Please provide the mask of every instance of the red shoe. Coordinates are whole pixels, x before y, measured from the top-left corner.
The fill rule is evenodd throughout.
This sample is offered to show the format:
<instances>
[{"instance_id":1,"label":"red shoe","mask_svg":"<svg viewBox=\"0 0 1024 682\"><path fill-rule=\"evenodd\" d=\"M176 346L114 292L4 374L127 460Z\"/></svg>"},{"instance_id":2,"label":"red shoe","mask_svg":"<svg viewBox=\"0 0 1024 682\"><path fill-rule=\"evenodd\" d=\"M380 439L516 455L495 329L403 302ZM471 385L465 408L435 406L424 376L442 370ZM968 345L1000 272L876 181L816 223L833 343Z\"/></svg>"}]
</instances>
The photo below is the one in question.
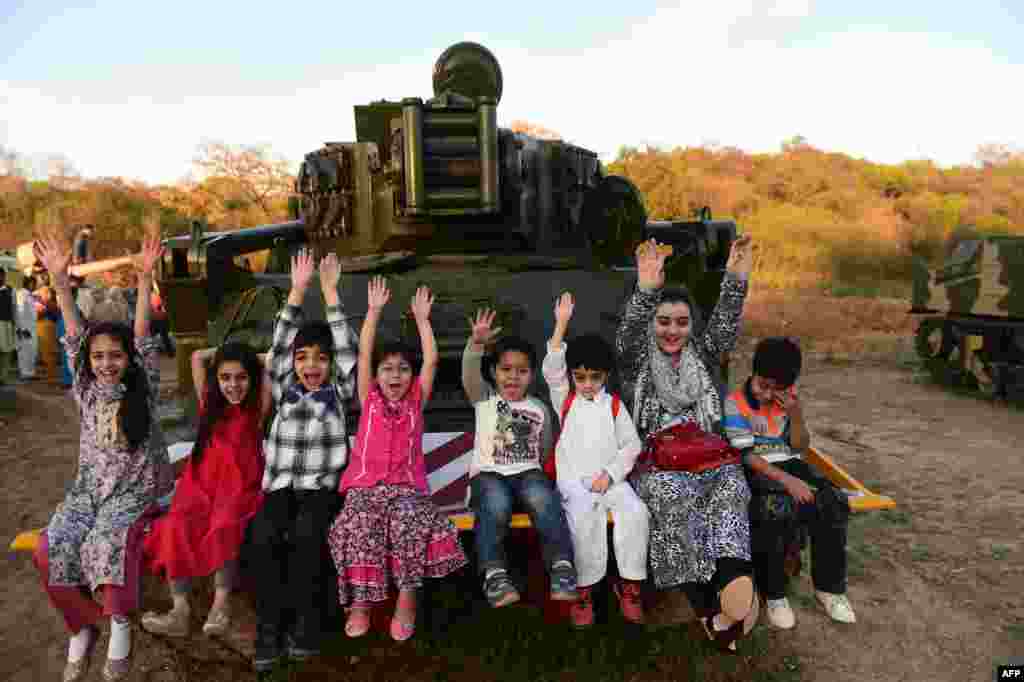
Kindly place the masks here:
<instances>
[{"instance_id":1,"label":"red shoe","mask_svg":"<svg viewBox=\"0 0 1024 682\"><path fill-rule=\"evenodd\" d=\"M621 580L615 586L615 593L619 600L620 608L623 616L626 621L636 624L643 624L645 620L641 596L641 583L637 581L631 581Z\"/></svg>"},{"instance_id":2,"label":"red shoe","mask_svg":"<svg viewBox=\"0 0 1024 682\"><path fill-rule=\"evenodd\" d=\"M572 603L570 609L570 618L572 626L579 629L587 628L593 625L595 620L592 598L592 587L579 587L578 592L580 597L578 601Z\"/></svg>"}]
</instances>

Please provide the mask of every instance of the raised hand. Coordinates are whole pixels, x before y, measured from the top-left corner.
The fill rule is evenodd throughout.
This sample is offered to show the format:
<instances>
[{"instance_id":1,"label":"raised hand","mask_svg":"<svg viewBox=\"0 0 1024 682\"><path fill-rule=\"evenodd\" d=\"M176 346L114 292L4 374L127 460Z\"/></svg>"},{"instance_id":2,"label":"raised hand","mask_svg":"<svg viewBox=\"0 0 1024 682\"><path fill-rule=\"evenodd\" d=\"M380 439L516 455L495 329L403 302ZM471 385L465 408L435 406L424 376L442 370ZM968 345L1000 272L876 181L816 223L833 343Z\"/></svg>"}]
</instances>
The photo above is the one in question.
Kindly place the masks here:
<instances>
[{"instance_id":1,"label":"raised hand","mask_svg":"<svg viewBox=\"0 0 1024 682\"><path fill-rule=\"evenodd\" d=\"M491 342L498 334L501 330L501 326L492 330L492 325L496 315L496 311L484 308L477 311L475 318L471 319L471 327L472 331L471 336L472 342L477 345L484 346Z\"/></svg>"},{"instance_id":2,"label":"raised hand","mask_svg":"<svg viewBox=\"0 0 1024 682\"><path fill-rule=\"evenodd\" d=\"M663 250L659 250L657 241L653 238L645 242L641 242L636 249L636 253L638 276L638 285L642 290L651 291L660 289L664 284L665 280L664 265L667 255Z\"/></svg>"},{"instance_id":3,"label":"raised hand","mask_svg":"<svg viewBox=\"0 0 1024 682\"><path fill-rule=\"evenodd\" d=\"M727 264L727 270L735 274L742 275L746 275L750 273L752 265L752 241L750 235L742 235L735 240L732 244Z\"/></svg>"},{"instance_id":4,"label":"raised hand","mask_svg":"<svg viewBox=\"0 0 1024 682\"><path fill-rule=\"evenodd\" d=\"M303 247L291 258L291 277L292 289L298 292L304 292L306 289L314 274L316 267L314 256L311 250Z\"/></svg>"},{"instance_id":5,"label":"raised hand","mask_svg":"<svg viewBox=\"0 0 1024 682\"><path fill-rule=\"evenodd\" d=\"M143 275L152 275L156 265L160 260L164 252L159 233L158 231L151 231L146 234L143 245L139 267Z\"/></svg>"},{"instance_id":6,"label":"raised hand","mask_svg":"<svg viewBox=\"0 0 1024 682\"><path fill-rule=\"evenodd\" d=\"M778 406L789 414L800 412L802 413L802 404L794 385L784 392L775 393L774 400Z\"/></svg>"},{"instance_id":7,"label":"raised hand","mask_svg":"<svg viewBox=\"0 0 1024 682\"><path fill-rule=\"evenodd\" d=\"M73 255L71 245L54 230L50 229L44 231L34 245L34 253L42 263L56 283L58 279L66 279Z\"/></svg>"},{"instance_id":8,"label":"raised hand","mask_svg":"<svg viewBox=\"0 0 1024 682\"><path fill-rule=\"evenodd\" d=\"M390 291L387 286L386 278L379 276L375 276L368 281L367 290L367 294L368 310L379 312L388 302L390 298Z\"/></svg>"},{"instance_id":9,"label":"raised hand","mask_svg":"<svg viewBox=\"0 0 1024 682\"><path fill-rule=\"evenodd\" d=\"M429 319L430 312L434 301L434 297L427 286L420 286L411 301L411 310L414 317L417 321L425 321Z\"/></svg>"},{"instance_id":10,"label":"raised hand","mask_svg":"<svg viewBox=\"0 0 1024 682\"><path fill-rule=\"evenodd\" d=\"M571 293L565 291L556 302L554 312L556 323L560 325L567 326L574 312L574 299Z\"/></svg>"},{"instance_id":11,"label":"raised hand","mask_svg":"<svg viewBox=\"0 0 1024 682\"><path fill-rule=\"evenodd\" d=\"M340 263L336 254L331 252L322 259L319 266L321 287L324 292L336 292L338 284L340 279L341 269Z\"/></svg>"}]
</instances>

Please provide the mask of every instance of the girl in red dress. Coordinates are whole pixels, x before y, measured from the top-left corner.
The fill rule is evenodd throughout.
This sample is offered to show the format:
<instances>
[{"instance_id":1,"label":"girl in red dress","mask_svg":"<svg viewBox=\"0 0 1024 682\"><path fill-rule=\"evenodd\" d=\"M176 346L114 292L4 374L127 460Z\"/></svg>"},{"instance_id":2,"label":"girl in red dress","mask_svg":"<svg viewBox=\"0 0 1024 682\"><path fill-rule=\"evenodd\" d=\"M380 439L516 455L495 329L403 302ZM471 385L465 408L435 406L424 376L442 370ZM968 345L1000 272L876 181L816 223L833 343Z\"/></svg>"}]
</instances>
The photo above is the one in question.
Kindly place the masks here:
<instances>
[{"instance_id":1,"label":"girl in red dress","mask_svg":"<svg viewBox=\"0 0 1024 682\"><path fill-rule=\"evenodd\" d=\"M262 504L261 480L263 475L262 424L271 406L270 384L257 354L245 343L228 343L220 348L196 351L192 358L192 371L200 412L197 442L180 478L168 513L155 521L144 545L147 569L167 576L173 601L173 610L163 614L148 612L142 616L142 626L152 633L180 637L189 635L191 578L215 574L215 598L202 632L208 635L224 635L230 624L229 594L237 578L237 561L247 525ZM209 369L204 366L212 354L213 362Z\"/></svg>"}]
</instances>

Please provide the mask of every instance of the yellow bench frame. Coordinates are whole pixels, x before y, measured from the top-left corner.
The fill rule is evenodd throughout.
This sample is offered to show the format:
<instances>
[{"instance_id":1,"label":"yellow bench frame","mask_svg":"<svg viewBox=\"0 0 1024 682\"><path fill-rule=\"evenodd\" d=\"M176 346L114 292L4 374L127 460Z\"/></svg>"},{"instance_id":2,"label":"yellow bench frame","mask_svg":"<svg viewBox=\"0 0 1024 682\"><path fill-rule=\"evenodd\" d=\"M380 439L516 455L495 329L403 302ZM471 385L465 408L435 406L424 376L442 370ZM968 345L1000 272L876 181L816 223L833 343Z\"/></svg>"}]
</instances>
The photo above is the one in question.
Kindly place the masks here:
<instances>
[{"instance_id":1,"label":"yellow bench frame","mask_svg":"<svg viewBox=\"0 0 1024 682\"><path fill-rule=\"evenodd\" d=\"M840 488L849 491L849 500L852 512L861 512L894 509L897 505L892 498L874 493L837 464L827 455L811 447L804 456L805 461L819 469L830 480ZM10 545L10 550L17 551L34 552L38 544L42 528L19 533ZM474 526L474 515L470 510L451 511L448 516L459 531L471 531ZM512 515L510 527L514 529L524 529L532 527L529 516L524 513L517 513ZM608 513L608 524L613 523L612 514Z\"/></svg>"}]
</instances>

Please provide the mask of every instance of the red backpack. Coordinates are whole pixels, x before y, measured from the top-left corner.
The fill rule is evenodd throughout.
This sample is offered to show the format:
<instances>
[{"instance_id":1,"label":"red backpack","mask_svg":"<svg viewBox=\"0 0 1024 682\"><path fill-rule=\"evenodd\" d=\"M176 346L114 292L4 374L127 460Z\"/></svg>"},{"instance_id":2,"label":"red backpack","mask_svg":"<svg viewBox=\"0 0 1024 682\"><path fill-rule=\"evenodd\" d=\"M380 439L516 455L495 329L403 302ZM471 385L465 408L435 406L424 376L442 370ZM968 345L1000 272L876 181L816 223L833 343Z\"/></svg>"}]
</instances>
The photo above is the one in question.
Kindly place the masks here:
<instances>
[{"instance_id":1,"label":"red backpack","mask_svg":"<svg viewBox=\"0 0 1024 682\"><path fill-rule=\"evenodd\" d=\"M565 427L565 420L576 395L576 391L570 391L567 395L563 403L561 410L561 428L552 445L551 451L544 464L544 471L553 481L557 481L556 460L556 451L558 442L562 431ZM612 393L612 403L611 408L613 419L617 419L620 410L621 402L620 396L616 393Z\"/></svg>"}]
</instances>

